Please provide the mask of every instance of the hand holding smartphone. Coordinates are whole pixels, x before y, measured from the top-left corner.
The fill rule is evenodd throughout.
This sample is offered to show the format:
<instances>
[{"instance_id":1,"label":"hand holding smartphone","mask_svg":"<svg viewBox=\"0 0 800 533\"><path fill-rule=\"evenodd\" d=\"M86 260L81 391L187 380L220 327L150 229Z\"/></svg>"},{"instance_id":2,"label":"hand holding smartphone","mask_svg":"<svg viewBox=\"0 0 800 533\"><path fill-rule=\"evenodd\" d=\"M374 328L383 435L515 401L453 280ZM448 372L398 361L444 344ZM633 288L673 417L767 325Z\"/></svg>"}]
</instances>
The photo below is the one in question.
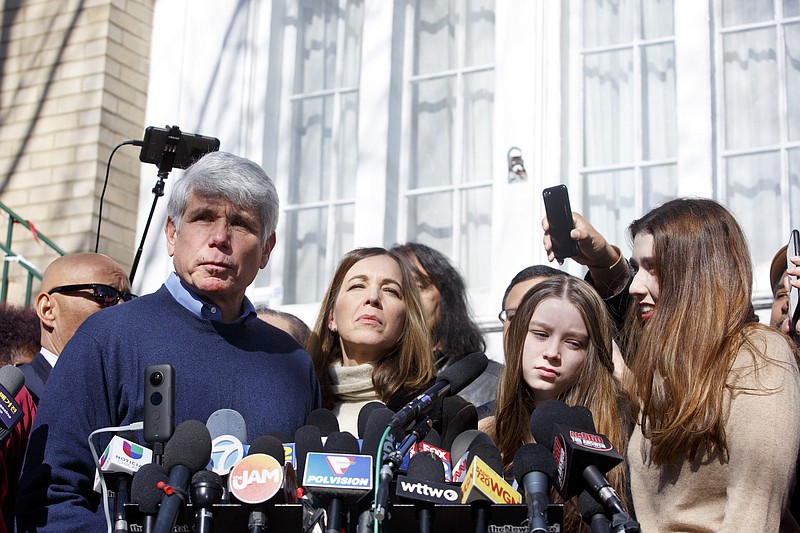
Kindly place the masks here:
<instances>
[{"instance_id":1,"label":"hand holding smartphone","mask_svg":"<svg viewBox=\"0 0 800 533\"><path fill-rule=\"evenodd\" d=\"M570 233L574 228L574 224L567 186L562 184L542 190L543 197L553 252L556 258L560 263L564 258L577 256L579 252L577 242L571 238Z\"/></svg>"},{"instance_id":2,"label":"hand holding smartphone","mask_svg":"<svg viewBox=\"0 0 800 533\"><path fill-rule=\"evenodd\" d=\"M789 331L794 332L798 319L800 319L800 308L797 307L800 300L800 289L789 286L789 306L788 310L789 326ZM787 270L795 267L790 258L794 256L800 255L800 231L795 229L791 231L786 253L786 260ZM796 276L789 275L789 279L796 279Z\"/></svg>"}]
</instances>

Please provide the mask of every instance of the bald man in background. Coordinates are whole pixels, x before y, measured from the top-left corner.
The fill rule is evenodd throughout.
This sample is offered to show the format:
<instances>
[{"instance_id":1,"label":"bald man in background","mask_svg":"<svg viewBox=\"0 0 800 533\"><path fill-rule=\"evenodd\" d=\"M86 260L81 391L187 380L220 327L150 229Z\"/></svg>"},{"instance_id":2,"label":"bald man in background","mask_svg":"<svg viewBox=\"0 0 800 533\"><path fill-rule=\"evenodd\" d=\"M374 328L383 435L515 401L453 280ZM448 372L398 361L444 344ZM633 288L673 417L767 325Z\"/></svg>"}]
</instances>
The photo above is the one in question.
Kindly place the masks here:
<instances>
[{"instance_id":1,"label":"bald man in background","mask_svg":"<svg viewBox=\"0 0 800 533\"><path fill-rule=\"evenodd\" d=\"M40 321L41 337L41 349L31 362L19 366L25 376L25 384L37 405L45 384L63 348L86 318L103 308L131 299L130 283L122 267L109 257L100 253L83 252L63 256L55 260L48 266L43 275L41 291L37 298L36 309Z\"/></svg>"}]
</instances>

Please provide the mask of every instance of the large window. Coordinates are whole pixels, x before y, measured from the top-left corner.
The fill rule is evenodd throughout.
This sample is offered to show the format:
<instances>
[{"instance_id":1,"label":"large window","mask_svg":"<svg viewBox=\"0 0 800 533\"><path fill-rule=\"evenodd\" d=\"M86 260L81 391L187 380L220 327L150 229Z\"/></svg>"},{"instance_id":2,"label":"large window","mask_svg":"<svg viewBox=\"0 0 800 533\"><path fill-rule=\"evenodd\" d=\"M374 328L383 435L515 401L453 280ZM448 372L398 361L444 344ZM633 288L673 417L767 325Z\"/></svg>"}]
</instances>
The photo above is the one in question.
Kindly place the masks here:
<instances>
[{"instance_id":1,"label":"large window","mask_svg":"<svg viewBox=\"0 0 800 533\"><path fill-rule=\"evenodd\" d=\"M321 299L333 269L342 255L353 247L355 190L358 149L359 84L364 0L319 0L312 2L300 2L297 31L293 89L291 97L291 138L288 188L288 201L284 211L286 230L283 303L292 304L317 302Z\"/></svg>"},{"instance_id":2,"label":"large window","mask_svg":"<svg viewBox=\"0 0 800 533\"><path fill-rule=\"evenodd\" d=\"M581 144L580 183L576 184L582 192L582 203L575 202L572 208L583 209L589 220L614 242L624 243L624 229L630 221L656 205L676 196L678 184L677 165L676 75L673 2L669 0L581 0L582 11L579 42L581 111L578 116L582 133Z\"/></svg>"},{"instance_id":3,"label":"large window","mask_svg":"<svg viewBox=\"0 0 800 533\"><path fill-rule=\"evenodd\" d=\"M405 216L405 240L424 243L446 254L460 266L472 289L490 284L491 231L493 126L495 76L494 72L495 16L493 0L418 0L411 30L413 42L407 88L409 114L404 187L400 212Z\"/></svg>"},{"instance_id":4,"label":"large window","mask_svg":"<svg viewBox=\"0 0 800 533\"><path fill-rule=\"evenodd\" d=\"M720 73L717 87L721 102L718 143L721 163L720 187L723 201L733 210L747 234L756 266L763 274L757 275L756 282L766 281L766 266L778 248L788 241L788 229L800 219L800 2L787 0L721 0L717 6L717 67Z\"/></svg>"}]
</instances>

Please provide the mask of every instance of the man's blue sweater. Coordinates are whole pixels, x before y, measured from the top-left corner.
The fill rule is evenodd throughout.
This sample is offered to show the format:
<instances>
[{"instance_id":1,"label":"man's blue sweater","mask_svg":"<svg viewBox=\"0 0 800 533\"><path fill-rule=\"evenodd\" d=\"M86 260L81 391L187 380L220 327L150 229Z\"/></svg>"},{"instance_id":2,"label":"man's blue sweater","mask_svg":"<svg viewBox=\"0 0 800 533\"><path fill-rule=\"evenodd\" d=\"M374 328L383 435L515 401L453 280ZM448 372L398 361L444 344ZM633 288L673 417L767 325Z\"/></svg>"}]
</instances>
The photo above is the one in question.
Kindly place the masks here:
<instances>
[{"instance_id":1,"label":"man's blue sweater","mask_svg":"<svg viewBox=\"0 0 800 533\"><path fill-rule=\"evenodd\" d=\"M105 531L105 522L99 496L93 489L95 467L87 443L88 434L98 428L126 425L143 420L144 372L148 365L170 363L175 367L175 425L191 418L204 423L215 410L223 408L234 409L243 415L250 440L272 430L293 434L320 403L319 388L309 355L288 335L252 315L241 324L224 324L199 318L186 309L163 286L157 292L91 315L66 345L44 389L30 439L18 499L18 526L25 531ZM110 439L110 435L94 440L100 454Z\"/></svg>"}]
</instances>

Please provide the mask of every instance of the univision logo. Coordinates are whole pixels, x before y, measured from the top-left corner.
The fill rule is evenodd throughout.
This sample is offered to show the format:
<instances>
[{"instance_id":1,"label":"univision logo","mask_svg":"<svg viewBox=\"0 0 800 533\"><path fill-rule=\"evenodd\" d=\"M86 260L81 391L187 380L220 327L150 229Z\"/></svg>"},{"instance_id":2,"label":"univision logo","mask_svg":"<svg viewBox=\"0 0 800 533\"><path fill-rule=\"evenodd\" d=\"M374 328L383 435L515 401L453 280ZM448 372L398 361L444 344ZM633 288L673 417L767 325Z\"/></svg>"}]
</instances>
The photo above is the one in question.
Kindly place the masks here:
<instances>
[{"instance_id":1,"label":"univision logo","mask_svg":"<svg viewBox=\"0 0 800 533\"><path fill-rule=\"evenodd\" d=\"M143 453L143 448L140 446L130 442L125 441L127 442L123 442L123 451L126 456L134 460L142 459Z\"/></svg>"}]
</instances>

